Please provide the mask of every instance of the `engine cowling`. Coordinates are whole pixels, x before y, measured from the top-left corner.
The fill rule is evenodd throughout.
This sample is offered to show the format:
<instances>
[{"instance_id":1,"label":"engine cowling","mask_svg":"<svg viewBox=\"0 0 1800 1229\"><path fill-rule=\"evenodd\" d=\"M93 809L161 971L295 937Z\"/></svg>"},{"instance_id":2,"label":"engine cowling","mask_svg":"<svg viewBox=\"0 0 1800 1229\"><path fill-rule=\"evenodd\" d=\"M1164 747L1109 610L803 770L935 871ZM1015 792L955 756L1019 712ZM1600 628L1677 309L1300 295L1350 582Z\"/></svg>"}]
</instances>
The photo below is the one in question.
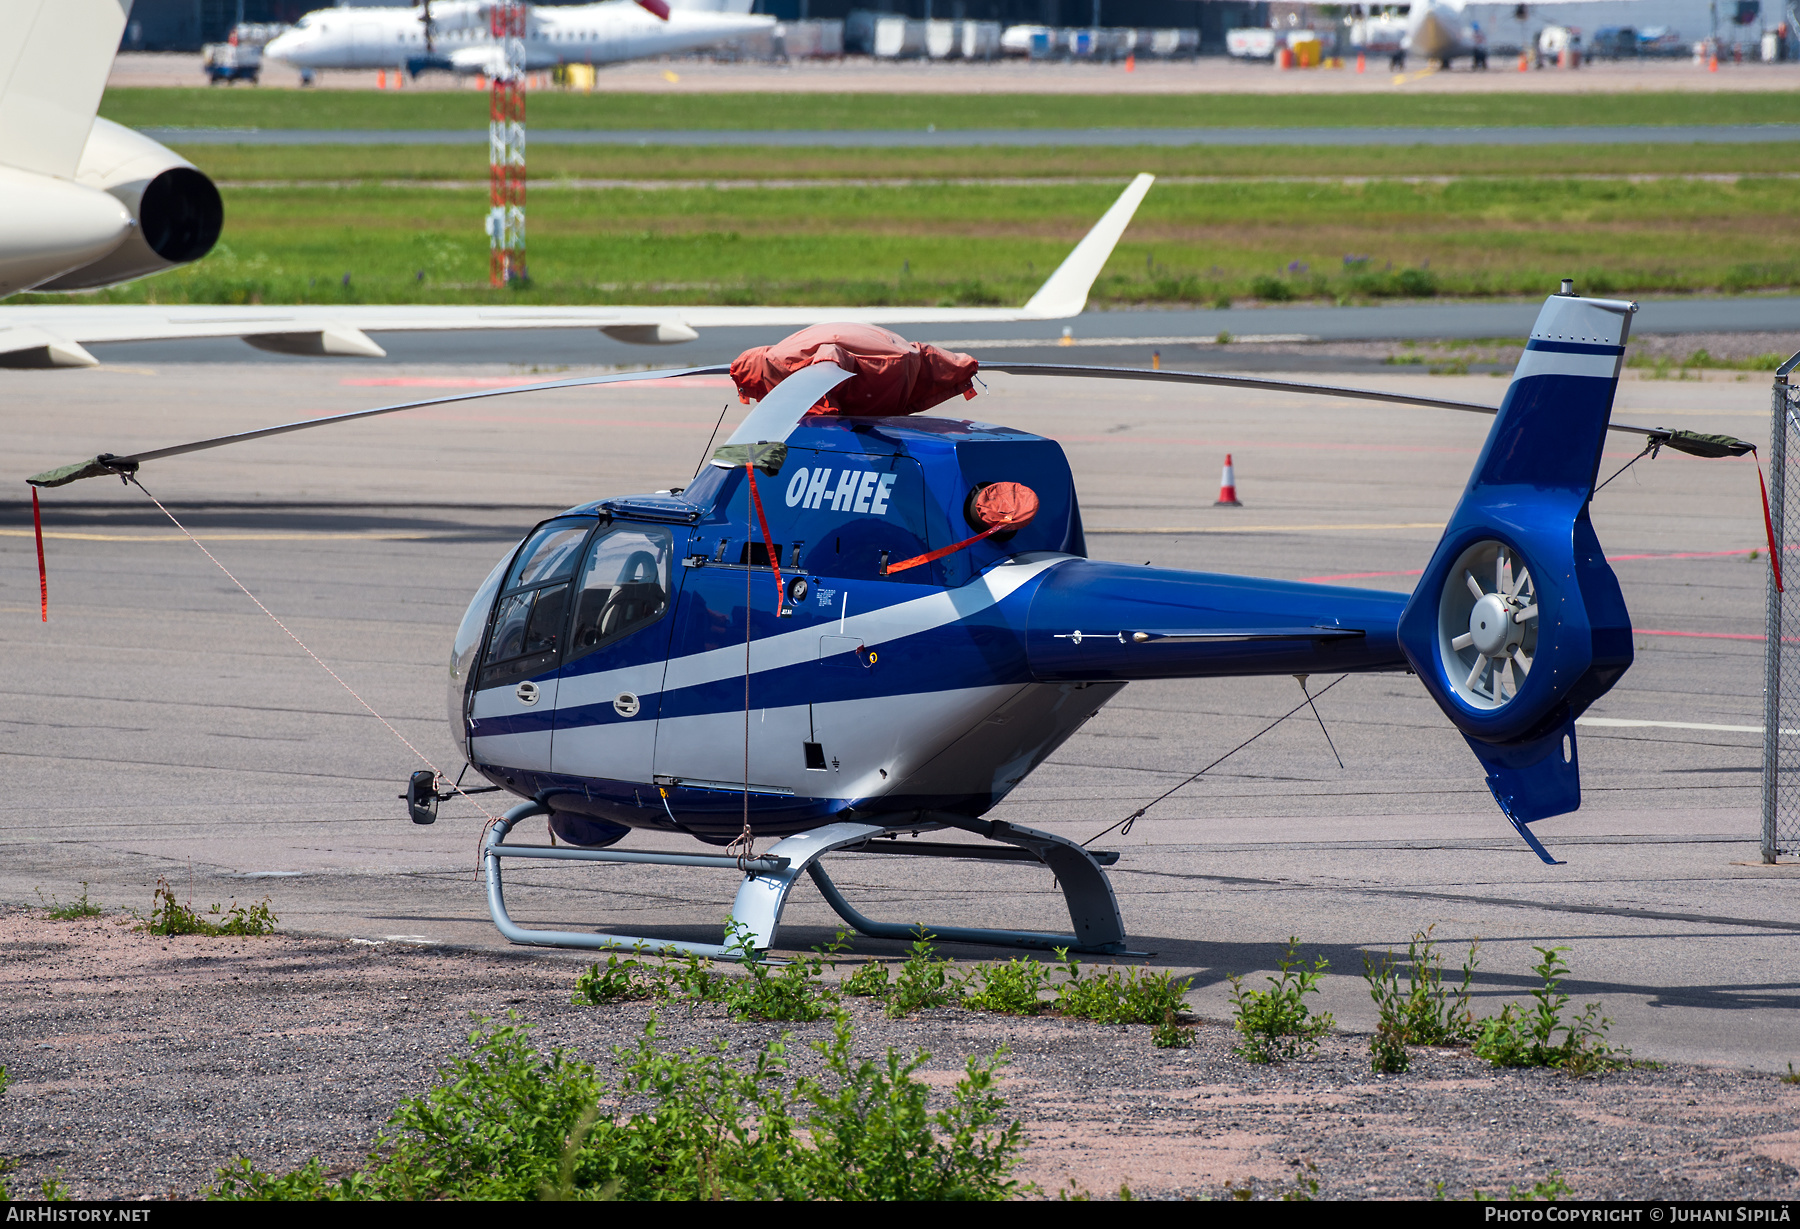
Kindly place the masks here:
<instances>
[{"instance_id":1,"label":"engine cowling","mask_svg":"<svg viewBox=\"0 0 1800 1229\"><path fill-rule=\"evenodd\" d=\"M28 289L74 269L107 258L134 230L131 212L113 197L66 179L0 166L0 200L4 201L5 228L0 229L0 297Z\"/></svg>"},{"instance_id":2,"label":"engine cowling","mask_svg":"<svg viewBox=\"0 0 1800 1229\"><path fill-rule=\"evenodd\" d=\"M96 119L77 171L76 183L85 188L97 189L122 204L136 224L122 242L102 256L34 287L41 291L71 291L95 288L135 279L200 259L214 247L223 227L223 205L217 189L205 174L164 146L139 133L104 119Z\"/></svg>"}]
</instances>

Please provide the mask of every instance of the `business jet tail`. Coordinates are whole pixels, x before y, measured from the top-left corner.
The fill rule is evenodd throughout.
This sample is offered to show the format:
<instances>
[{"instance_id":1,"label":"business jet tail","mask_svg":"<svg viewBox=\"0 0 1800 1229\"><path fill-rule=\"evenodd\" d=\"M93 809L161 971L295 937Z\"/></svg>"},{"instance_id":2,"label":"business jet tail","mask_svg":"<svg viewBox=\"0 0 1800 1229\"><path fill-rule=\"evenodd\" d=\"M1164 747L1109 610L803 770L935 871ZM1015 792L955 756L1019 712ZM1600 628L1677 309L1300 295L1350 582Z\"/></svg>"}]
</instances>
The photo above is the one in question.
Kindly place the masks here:
<instances>
[{"instance_id":1,"label":"business jet tail","mask_svg":"<svg viewBox=\"0 0 1800 1229\"><path fill-rule=\"evenodd\" d=\"M7 28L19 37L0 39L0 164L66 179L74 178L131 8L131 0L11 0L3 6Z\"/></svg>"}]
</instances>

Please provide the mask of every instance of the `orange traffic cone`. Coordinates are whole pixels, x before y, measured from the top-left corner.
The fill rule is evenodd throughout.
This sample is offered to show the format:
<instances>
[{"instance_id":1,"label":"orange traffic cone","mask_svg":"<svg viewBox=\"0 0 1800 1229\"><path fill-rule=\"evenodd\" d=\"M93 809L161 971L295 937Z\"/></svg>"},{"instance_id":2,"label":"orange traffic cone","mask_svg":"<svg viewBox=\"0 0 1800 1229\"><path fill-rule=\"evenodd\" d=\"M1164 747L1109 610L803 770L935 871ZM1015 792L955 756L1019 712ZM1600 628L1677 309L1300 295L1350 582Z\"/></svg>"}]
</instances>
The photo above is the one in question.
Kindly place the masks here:
<instances>
[{"instance_id":1,"label":"orange traffic cone","mask_svg":"<svg viewBox=\"0 0 1800 1229\"><path fill-rule=\"evenodd\" d=\"M1135 54L1128 54L1125 67L1125 71L1129 73L1135 71Z\"/></svg>"},{"instance_id":2,"label":"orange traffic cone","mask_svg":"<svg viewBox=\"0 0 1800 1229\"><path fill-rule=\"evenodd\" d=\"M1365 73L1366 65L1365 53L1359 51L1356 61L1356 72L1361 73Z\"/></svg>"},{"instance_id":3,"label":"orange traffic cone","mask_svg":"<svg viewBox=\"0 0 1800 1229\"><path fill-rule=\"evenodd\" d=\"M1235 473L1231 455L1227 453L1222 472L1220 493L1214 507L1242 507L1237 495L1235 484Z\"/></svg>"}]
</instances>

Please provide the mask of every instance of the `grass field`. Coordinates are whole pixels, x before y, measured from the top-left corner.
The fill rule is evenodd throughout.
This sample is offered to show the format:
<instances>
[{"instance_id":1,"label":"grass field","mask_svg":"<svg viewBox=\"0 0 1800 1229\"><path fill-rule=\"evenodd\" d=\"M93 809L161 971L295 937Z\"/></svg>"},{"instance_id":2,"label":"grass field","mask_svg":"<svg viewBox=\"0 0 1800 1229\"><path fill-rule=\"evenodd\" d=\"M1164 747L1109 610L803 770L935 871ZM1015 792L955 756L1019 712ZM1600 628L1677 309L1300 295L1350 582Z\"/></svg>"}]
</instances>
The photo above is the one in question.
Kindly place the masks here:
<instances>
[{"instance_id":1,"label":"grass field","mask_svg":"<svg viewBox=\"0 0 1800 1229\"><path fill-rule=\"evenodd\" d=\"M529 199L531 288L494 292L486 285L485 190L386 187L227 189L227 236L211 256L193 266L101 293L103 302L365 302L987 304L1022 302L1115 196L1119 183L1061 185L854 187L539 191ZM1434 182L1164 184L1152 191L1095 289L1095 303L1105 304L1535 294L1572 275L1586 291L1609 293L1775 290L1800 285L1800 193L1785 179L1611 181L1504 177Z\"/></svg>"},{"instance_id":2,"label":"grass field","mask_svg":"<svg viewBox=\"0 0 1800 1229\"><path fill-rule=\"evenodd\" d=\"M532 145L528 161L533 186L564 179L691 180L881 179L1034 177L1117 178L1145 171L1165 176L1282 177L1305 176L1498 176L1746 174L1799 170L1793 143L1699 145L1239 147L999 147L894 151L720 147L611 147ZM486 146L180 146L175 148L219 181L486 180Z\"/></svg>"},{"instance_id":3,"label":"grass field","mask_svg":"<svg viewBox=\"0 0 1800 1229\"><path fill-rule=\"evenodd\" d=\"M531 124L547 128L604 129L821 129L1119 127L1451 126L1800 123L1800 92L1583 94L1575 106L1570 96L1513 94L1232 96L1228 95L987 95L977 96L845 94L591 94L543 91L529 98ZM482 128L488 121L488 101L481 92L267 91L197 87L107 90L99 114L128 126L377 129Z\"/></svg>"},{"instance_id":4,"label":"grass field","mask_svg":"<svg viewBox=\"0 0 1800 1229\"><path fill-rule=\"evenodd\" d=\"M1681 146L1132 148L861 150L533 146L529 209L531 286L496 292L487 286L485 147L195 146L183 152L226 186L227 230L218 250L197 265L99 293L103 302L257 302L1002 304L1023 302L1136 171L1224 181L1158 184L1094 289L1096 305L1543 294L1566 275L1598 293L1762 292L1800 286L1800 193L1790 178L1795 143ZM1800 122L1800 94L1649 94L1566 97L1528 95L1270 96L578 95L543 92L531 100L534 125L573 128L1236 125L1435 125ZM357 128L480 127L487 118L483 94L206 90L110 90L102 113L133 125ZM804 187L649 189L575 187L576 179L795 180ZM959 185L933 179L1067 179L1063 182Z\"/></svg>"}]
</instances>

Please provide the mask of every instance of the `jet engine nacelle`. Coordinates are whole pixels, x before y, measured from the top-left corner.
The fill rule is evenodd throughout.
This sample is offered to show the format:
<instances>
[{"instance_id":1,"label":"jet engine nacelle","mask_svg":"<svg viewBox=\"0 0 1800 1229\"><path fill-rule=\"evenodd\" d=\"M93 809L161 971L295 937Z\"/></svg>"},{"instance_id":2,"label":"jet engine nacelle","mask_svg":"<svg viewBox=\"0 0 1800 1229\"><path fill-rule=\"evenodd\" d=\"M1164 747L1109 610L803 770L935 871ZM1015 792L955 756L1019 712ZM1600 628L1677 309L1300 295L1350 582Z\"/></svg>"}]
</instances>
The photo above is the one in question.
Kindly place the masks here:
<instances>
[{"instance_id":1,"label":"jet engine nacelle","mask_svg":"<svg viewBox=\"0 0 1800 1229\"><path fill-rule=\"evenodd\" d=\"M103 258L118 248L133 230L133 214L114 197L64 179L0 165L0 199L5 201L5 226L0 229L0 296L16 293Z\"/></svg>"},{"instance_id":2,"label":"jet engine nacelle","mask_svg":"<svg viewBox=\"0 0 1800 1229\"><path fill-rule=\"evenodd\" d=\"M1620 678L1633 660L1631 623L1617 579L1604 558L1588 514L1634 304L1564 294L1547 300L1461 501L1401 618L1400 642L1416 673L1483 763L1494 797L1516 825L1577 809L1580 801L1574 720Z\"/></svg>"},{"instance_id":3,"label":"jet engine nacelle","mask_svg":"<svg viewBox=\"0 0 1800 1229\"><path fill-rule=\"evenodd\" d=\"M223 208L218 191L207 176L171 150L133 130L97 117L77 170L75 188L81 188L123 207L127 221L122 240L85 261L34 287L42 291L71 291L95 288L135 279L200 259L212 249L222 230Z\"/></svg>"}]
</instances>

